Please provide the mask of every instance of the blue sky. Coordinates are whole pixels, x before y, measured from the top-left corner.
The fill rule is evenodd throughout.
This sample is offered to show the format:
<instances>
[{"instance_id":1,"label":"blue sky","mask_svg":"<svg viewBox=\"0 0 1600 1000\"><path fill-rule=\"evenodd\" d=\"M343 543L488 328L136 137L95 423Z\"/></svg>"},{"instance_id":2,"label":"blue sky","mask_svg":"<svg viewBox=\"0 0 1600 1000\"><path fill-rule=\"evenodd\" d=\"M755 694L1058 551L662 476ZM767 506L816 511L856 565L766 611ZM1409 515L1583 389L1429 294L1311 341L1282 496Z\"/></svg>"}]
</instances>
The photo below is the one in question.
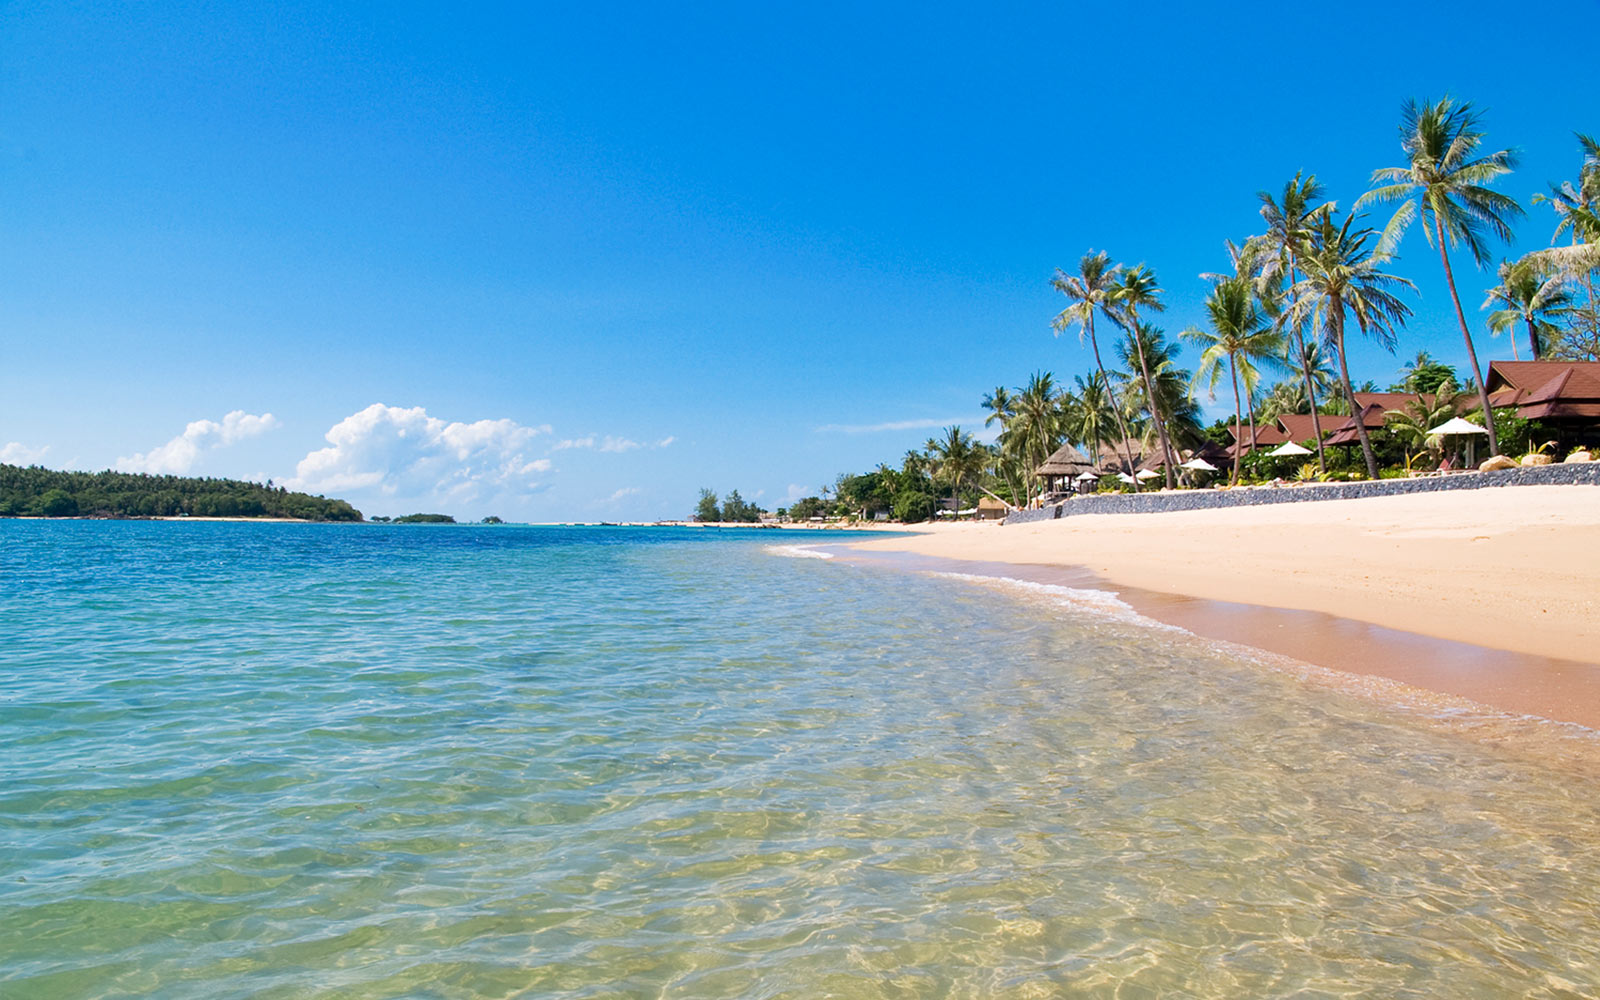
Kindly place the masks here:
<instances>
[{"instance_id":1,"label":"blue sky","mask_svg":"<svg viewBox=\"0 0 1600 1000\"><path fill-rule=\"evenodd\" d=\"M1155 267L1168 294L1168 332L1201 322L1202 272L1225 267L1224 242L1259 230L1255 192L1312 171L1349 207L1375 167L1397 164L1400 102L1452 92L1484 108L1490 143L1520 147L1524 164L1499 187L1522 200L1577 171L1575 131L1600 132L1600 68L1532 55L1553 41L1496 4L1341 4L1330 23L1294 5L901 5L486 5L463 11L436 5L8 5L0 9L0 438L7 458L89 470L112 466L266 478L348 498L370 514L438 508L461 516L579 521L687 515L701 486L759 496L766 506L901 455L952 421L977 429L983 393L1044 368L1064 377L1088 371L1088 351L1048 327L1062 303L1047 279L1091 247ZM1397 355L1353 351L1354 376L1386 382L1416 349L1464 363L1436 257L1414 232L1395 267L1421 290ZM1531 206L1510 254L1546 244L1553 226L1547 207ZM1458 274L1472 322L1490 279L1461 260ZM1571 35L1594 34L1596 6L1567 8ZM1481 356L1510 357L1509 343L1481 338Z\"/></svg>"}]
</instances>

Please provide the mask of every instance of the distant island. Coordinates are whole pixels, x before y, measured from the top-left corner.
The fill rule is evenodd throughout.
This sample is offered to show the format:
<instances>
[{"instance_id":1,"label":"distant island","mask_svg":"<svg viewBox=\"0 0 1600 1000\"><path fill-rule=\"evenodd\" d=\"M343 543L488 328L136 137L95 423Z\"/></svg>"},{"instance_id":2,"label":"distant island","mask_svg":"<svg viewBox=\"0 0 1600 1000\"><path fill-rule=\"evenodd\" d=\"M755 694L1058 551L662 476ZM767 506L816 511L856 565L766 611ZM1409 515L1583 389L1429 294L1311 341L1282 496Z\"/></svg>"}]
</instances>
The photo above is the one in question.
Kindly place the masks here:
<instances>
[{"instance_id":1,"label":"distant island","mask_svg":"<svg viewBox=\"0 0 1600 1000\"><path fill-rule=\"evenodd\" d=\"M371 519L375 523L411 524L416 523L442 523L453 524L457 523L454 517L446 514L430 513L415 513L396 517L377 516Z\"/></svg>"},{"instance_id":2,"label":"distant island","mask_svg":"<svg viewBox=\"0 0 1600 1000\"><path fill-rule=\"evenodd\" d=\"M38 466L24 467L0 464L0 516L135 518L181 517L284 518L326 522L362 521L363 514L345 501L295 492L274 485L228 479L150 475L109 471L94 473L49 470Z\"/></svg>"}]
</instances>

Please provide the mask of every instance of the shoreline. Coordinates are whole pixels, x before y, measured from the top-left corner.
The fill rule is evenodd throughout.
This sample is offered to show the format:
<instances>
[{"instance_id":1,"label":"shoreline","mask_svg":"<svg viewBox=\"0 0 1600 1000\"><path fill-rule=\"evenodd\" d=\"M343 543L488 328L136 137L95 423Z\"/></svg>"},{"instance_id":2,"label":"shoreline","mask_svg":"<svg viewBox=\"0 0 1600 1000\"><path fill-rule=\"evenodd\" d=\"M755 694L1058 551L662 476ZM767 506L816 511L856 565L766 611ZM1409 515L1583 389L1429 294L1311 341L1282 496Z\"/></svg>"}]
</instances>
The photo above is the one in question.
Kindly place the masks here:
<instances>
[{"instance_id":1,"label":"shoreline","mask_svg":"<svg viewBox=\"0 0 1600 1000\"><path fill-rule=\"evenodd\" d=\"M955 561L984 574L1114 591L1140 614L1206 637L1238 643L1351 675L1382 678L1507 711L1600 729L1600 486L1542 486L1509 491L1474 491L1186 512L1095 515L1017 525L942 524L914 533L838 542L841 553Z\"/></svg>"}]
</instances>

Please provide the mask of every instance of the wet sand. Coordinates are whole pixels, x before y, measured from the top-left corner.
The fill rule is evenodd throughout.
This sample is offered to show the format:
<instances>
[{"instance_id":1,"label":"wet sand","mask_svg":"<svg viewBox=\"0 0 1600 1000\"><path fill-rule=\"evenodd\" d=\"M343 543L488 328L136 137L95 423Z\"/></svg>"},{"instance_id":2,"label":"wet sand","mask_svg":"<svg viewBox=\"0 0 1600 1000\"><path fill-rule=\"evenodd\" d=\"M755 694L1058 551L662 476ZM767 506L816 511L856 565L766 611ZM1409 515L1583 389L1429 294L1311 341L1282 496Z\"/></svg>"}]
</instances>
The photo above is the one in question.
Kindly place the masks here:
<instances>
[{"instance_id":1,"label":"wet sand","mask_svg":"<svg viewBox=\"0 0 1600 1000\"><path fill-rule=\"evenodd\" d=\"M1342 672L1384 678L1508 711L1600 728L1600 487L1550 486L1161 514L1083 516L1016 526L984 524L941 525L926 533L860 540L836 550L864 558L891 556L899 565L1110 589L1142 614L1202 635L1237 642Z\"/></svg>"}]
</instances>

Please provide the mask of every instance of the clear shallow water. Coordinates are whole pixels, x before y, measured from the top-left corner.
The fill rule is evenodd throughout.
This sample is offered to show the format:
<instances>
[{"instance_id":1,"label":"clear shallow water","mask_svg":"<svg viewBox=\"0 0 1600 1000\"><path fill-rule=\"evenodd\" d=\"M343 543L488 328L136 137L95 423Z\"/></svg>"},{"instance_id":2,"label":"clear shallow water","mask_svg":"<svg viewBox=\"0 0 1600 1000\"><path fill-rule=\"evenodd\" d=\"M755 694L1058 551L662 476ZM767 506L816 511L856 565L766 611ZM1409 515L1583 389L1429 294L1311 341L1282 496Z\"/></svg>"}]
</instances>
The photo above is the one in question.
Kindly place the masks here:
<instances>
[{"instance_id":1,"label":"clear shallow water","mask_svg":"<svg viewBox=\"0 0 1600 1000\"><path fill-rule=\"evenodd\" d=\"M1596 996L1600 972L1600 778L1322 687L1166 628L1143 626L1103 600L777 555L772 535L684 530L0 522L0 997L505 997Z\"/></svg>"}]
</instances>

